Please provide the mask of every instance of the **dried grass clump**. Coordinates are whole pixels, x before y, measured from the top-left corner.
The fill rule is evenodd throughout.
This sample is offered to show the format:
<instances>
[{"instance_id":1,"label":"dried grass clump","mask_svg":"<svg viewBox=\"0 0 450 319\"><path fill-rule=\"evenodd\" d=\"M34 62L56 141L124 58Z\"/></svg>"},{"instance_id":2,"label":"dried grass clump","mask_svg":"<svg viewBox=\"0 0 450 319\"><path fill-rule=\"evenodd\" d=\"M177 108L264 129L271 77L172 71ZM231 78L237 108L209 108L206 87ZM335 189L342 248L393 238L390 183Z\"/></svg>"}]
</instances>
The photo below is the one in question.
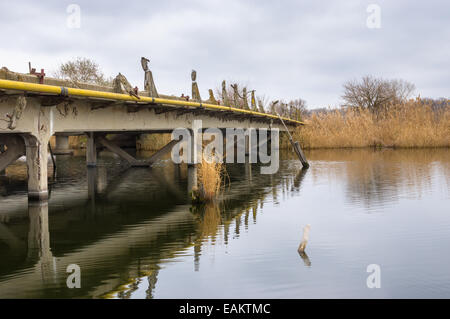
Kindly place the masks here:
<instances>
[{"instance_id":1,"label":"dried grass clump","mask_svg":"<svg viewBox=\"0 0 450 319\"><path fill-rule=\"evenodd\" d=\"M223 178L225 171L225 167L223 164L216 161L212 159L208 159L202 158L202 162L198 166L197 170L198 186L198 190L195 191L193 195L193 199L198 202L206 202L214 200L218 196L222 190L224 185Z\"/></svg>"}]
</instances>

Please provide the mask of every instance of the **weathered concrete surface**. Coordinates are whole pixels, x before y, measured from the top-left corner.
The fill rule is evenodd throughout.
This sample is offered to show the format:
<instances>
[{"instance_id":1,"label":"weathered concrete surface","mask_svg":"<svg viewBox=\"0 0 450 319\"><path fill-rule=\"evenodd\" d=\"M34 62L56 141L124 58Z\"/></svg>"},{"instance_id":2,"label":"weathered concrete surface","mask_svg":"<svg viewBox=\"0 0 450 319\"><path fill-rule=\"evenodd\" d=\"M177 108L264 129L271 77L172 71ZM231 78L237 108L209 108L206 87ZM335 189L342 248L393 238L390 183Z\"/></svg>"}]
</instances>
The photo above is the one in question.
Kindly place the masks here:
<instances>
[{"instance_id":1,"label":"weathered concrete surface","mask_svg":"<svg viewBox=\"0 0 450 319\"><path fill-rule=\"evenodd\" d=\"M90 167L95 167L97 164L97 146L95 134L92 132L90 132L86 135L88 135L87 142L86 156L87 166Z\"/></svg>"},{"instance_id":2,"label":"weathered concrete surface","mask_svg":"<svg viewBox=\"0 0 450 319\"><path fill-rule=\"evenodd\" d=\"M26 154L28 175L28 198L31 200L44 200L48 199L48 183L47 179L48 151L48 138L38 138L32 135L25 135Z\"/></svg>"},{"instance_id":3,"label":"weathered concrete surface","mask_svg":"<svg viewBox=\"0 0 450 319\"><path fill-rule=\"evenodd\" d=\"M38 98L28 98L27 107L16 124L16 128L11 131L3 121L0 124L0 133L29 133L36 134L44 130L52 135L58 133L101 132L117 133L130 132L170 132L177 128L191 128L194 120L202 120L202 128L277 128L282 131L286 130L278 123L272 123L270 119L260 120L236 114L226 114L222 111L204 111L200 114L194 110L184 113L177 109L168 107L165 113L158 114L159 110L150 106L138 106L131 112L129 111L126 103L103 108L95 108L93 100L78 100L71 103L69 107L59 105L48 107L42 107ZM12 114L15 104L7 101L0 102L0 116L7 122L6 114Z\"/></svg>"}]
</instances>

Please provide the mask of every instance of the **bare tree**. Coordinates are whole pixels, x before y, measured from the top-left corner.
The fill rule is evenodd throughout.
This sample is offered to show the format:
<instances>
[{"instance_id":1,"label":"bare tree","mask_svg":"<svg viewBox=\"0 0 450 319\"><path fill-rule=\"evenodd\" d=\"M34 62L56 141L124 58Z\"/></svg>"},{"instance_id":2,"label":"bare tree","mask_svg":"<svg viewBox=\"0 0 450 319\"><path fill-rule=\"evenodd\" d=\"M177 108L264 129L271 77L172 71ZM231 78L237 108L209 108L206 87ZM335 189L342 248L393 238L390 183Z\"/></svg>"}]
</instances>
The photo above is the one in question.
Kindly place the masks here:
<instances>
[{"instance_id":1,"label":"bare tree","mask_svg":"<svg viewBox=\"0 0 450 319\"><path fill-rule=\"evenodd\" d=\"M300 98L297 99L293 100L292 100L288 103L289 109L289 114L290 118L294 119L299 120L306 116L307 112L306 105L306 101Z\"/></svg>"},{"instance_id":2,"label":"bare tree","mask_svg":"<svg viewBox=\"0 0 450 319\"><path fill-rule=\"evenodd\" d=\"M77 57L76 59L67 62L60 65L58 70L53 74L54 77L71 81L77 83L85 83L101 85L111 85L112 79L106 79L104 75L101 71L97 63L90 59L86 58Z\"/></svg>"},{"instance_id":3,"label":"bare tree","mask_svg":"<svg viewBox=\"0 0 450 319\"><path fill-rule=\"evenodd\" d=\"M406 100L411 95L415 88L414 84L403 80L387 80L370 76L366 76L362 78L361 82L354 81L350 81L344 84L344 94L342 97L344 101L344 106L366 108L374 112L379 110L384 107L394 103L400 103Z\"/></svg>"},{"instance_id":4,"label":"bare tree","mask_svg":"<svg viewBox=\"0 0 450 319\"><path fill-rule=\"evenodd\" d=\"M394 102L402 102L408 99L414 91L416 86L412 83L411 83L404 80L398 79L396 80L392 80L390 81L390 85L391 95L395 98Z\"/></svg>"},{"instance_id":5,"label":"bare tree","mask_svg":"<svg viewBox=\"0 0 450 319\"><path fill-rule=\"evenodd\" d=\"M293 119L300 120L306 112L306 101L300 98L293 100L286 103L284 100L271 102L271 109L273 114L278 114L284 117L287 117Z\"/></svg>"}]
</instances>

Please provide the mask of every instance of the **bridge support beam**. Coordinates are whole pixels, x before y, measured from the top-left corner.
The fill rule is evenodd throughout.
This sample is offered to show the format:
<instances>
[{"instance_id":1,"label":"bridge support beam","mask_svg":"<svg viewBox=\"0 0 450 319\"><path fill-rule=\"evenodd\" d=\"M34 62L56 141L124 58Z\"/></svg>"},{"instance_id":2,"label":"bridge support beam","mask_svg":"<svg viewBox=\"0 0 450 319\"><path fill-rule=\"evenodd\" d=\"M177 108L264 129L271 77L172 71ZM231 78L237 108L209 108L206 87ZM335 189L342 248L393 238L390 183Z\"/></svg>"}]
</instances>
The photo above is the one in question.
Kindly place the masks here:
<instances>
[{"instance_id":1,"label":"bridge support beam","mask_svg":"<svg viewBox=\"0 0 450 319\"><path fill-rule=\"evenodd\" d=\"M5 135L0 137L0 144L2 144L0 148L0 172L3 172L3 176L5 174L5 170L7 166L11 164L25 154L25 146L23 138L19 135ZM5 147L6 144L6 149Z\"/></svg>"},{"instance_id":2,"label":"bridge support beam","mask_svg":"<svg viewBox=\"0 0 450 319\"><path fill-rule=\"evenodd\" d=\"M28 198L32 201L40 201L48 199L48 177L47 173L48 157L48 138L38 138L33 135L25 135L24 137L26 149L26 153L28 174Z\"/></svg>"},{"instance_id":3,"label":"bridge support beam","mask_svg":"<svg viewBox=\"0 0 450 319\"><path fill-rule=\"evenodd\" d=\"M136 167L141 167L150 166L162 157L171 151L173 147L180 140L173 140L171 141L159 150L148 159L144 161L141 161L137 159L124 150L112 140L108 139L102 135L98 133L89 132L87 135L88 136L87 143L86 158L88 167L96 167L97 163L97 150L98 146L102 146L109 150L128 162L131 166Z\"/></svg>"},{"instance_id":4,"label":"bridge support beam","mask_svg":"<svg viewBox=\"0 0 450 319\"><path fill-rule=\"evenodd\" d=\"M56 155L69 155L73 154L73 150L70 149L69 144L69 136L61 135L56 135L55 138L55 148L52 152Z\"/></svg>"},{"instance_id":5,"label":"bridge support beam","mask_svg":"<svg viewBox=\"0 0 450 319\"><path fill-rule=\"evenodd\" d=\"M155 162L168 153L171 152L172 148L180 141L178 140L172 140L167 144L151 156L146 162L150 165L154 164Z\"/></svg>"},{"instance_id":6,"label":"bridge support beam","mask_svg":"<svg viewBox=\"0 0 450 319\"><path fill-rule=\"evenodd\" d=\"M148 166L149 164L145 162L141 161L138 160L122 149L114 143L111 141L102 136L98 136L97 140L101 145L105 147L110 151L116 154L127 161L130 164L137 167Z\"/></svg>"}]
</instances>

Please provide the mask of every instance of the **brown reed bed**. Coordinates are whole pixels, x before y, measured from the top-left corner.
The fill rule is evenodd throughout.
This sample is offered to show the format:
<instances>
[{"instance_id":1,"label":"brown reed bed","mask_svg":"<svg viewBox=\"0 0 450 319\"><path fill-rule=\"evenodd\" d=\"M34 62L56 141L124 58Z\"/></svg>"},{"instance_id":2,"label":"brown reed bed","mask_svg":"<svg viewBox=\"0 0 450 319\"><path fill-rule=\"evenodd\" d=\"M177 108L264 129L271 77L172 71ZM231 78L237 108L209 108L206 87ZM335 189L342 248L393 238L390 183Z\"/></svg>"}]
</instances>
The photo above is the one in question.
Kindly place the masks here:
<instances>
[{"instance_id":1,"label":"brown reed bed","mask_svg":"<svg viewBox=\"0 0 450 319\"><path fill-rule=\"evenodd\" d=\"M391 106L375 114L367 109L357 109L337 110L315 114L305 119L306 125L296 130L294 134L295 139L299 140L303 148L347 148L370 147L416 148L431 147L450 147L450 110L448 106L440 109L433 109L432 105L424 102L417 98L401 104Z\"/></svg>"}]
</instances>

